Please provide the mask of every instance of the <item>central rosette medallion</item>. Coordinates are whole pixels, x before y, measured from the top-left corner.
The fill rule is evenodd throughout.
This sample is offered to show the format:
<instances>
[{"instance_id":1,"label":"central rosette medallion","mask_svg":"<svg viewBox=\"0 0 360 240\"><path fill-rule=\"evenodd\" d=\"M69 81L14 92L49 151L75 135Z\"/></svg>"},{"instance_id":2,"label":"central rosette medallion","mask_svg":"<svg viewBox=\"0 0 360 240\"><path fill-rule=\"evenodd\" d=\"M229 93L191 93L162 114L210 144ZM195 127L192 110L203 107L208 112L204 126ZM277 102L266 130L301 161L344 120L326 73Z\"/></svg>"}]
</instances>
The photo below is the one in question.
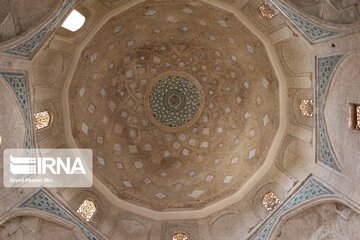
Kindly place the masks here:
<instances>
[{"instance_id":1,"label":"central rosette medallion","mask_svg":"<svg viewBox=\"0 0 360 240\"><path fill-rule=\"evenodd\" d=\"M204 95L201 86L195 78L189 74L181 72L168 72L160 75L154 78L149 84L146 91L145 102L146 111L149 117L154 124L170 131L176 131L184 129L195 123L201 114L204 103Z\"/></svg>"}]
</instances>

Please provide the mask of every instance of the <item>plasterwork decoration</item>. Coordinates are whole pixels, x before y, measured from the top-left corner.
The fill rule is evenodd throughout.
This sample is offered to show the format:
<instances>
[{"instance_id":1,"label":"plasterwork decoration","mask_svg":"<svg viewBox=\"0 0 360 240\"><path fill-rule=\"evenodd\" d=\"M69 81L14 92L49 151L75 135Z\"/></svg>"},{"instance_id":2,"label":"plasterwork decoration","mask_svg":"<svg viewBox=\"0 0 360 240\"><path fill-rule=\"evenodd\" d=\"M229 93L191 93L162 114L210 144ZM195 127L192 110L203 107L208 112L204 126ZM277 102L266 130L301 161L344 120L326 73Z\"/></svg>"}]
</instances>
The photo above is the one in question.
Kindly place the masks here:
<instances>
[{"instance_id":1,"label":"plasterwork decoration","mask_svg":"<svg viewBox=\"0 0 360 240\"><path fill-rule=\"evenodd\" d=\"M311 176L292 196L286 201L285 201L283 205L278 208L262 227L261 226L258 230L250 239L255 240L263 240L268 239L274 227L279 220L281 216L293 208L298 206L303 203L314 199L320 197L327 195L334 195L334 193Z\"/></svg>"},{"instance_id":2,"label":"plasterwork decoration","mask_svg":"<svg viewBox=\"0 0 360 240\"><path fill-rule=\"evenodd\" d=\"M271 0L271 1L279 10L285 16L307 37L311 42L314 42L326 39L327 38L335 35L339 33L332 31L328 30L308 21L302 17L299 16L289 9L277 0Z\"/></svg>"},{"instance_id":3,"label":"plasterwork decoration","mask_svg":"<svg viewBox=\"0 0 360 240\"><path fill-rule=\"evenodd\" d=\"M63 207L54 199L48 195L45 191L41 189L32 196L30 198L20 205L20 208L32 208L49 213L61 218L74 224L80 229L89 240L98 240L99 238L93 233L72 214Z\"/></svg>"},{"instance_id":4,"label":"plasterwork decoration","mask_svg":"<svg viewBox=\"0 0 360 240\"><path fill-rule=\"evenodd\" d=\"M62 5L49 21L42 27L38 31L34 32L31 36L23 42L13 47L4 50L5 53L15 56L19 57L32 58L41 44L44 42L49 35L56 27L63 17L71 7L75 4L76 0L65 0Z\"/></svg>"},{"instance_id":5,"label":"plasterwork decoration","mask_svg":"<svg viewBox=\"0 0 360 240\"><path fill-rule=\"evenodd\" d=\"M317 58L317 84L316 95L317 99L316 103L317 107L316 131L317 143L317 161L322 163L339 172L340 172L340 168L337 166L335 155L332 150L330 144L328 134L325 126L323 110L324 108L325 99L331 80L331 76L337 64L342 57L342 55L333 55L335 56L321 57Z\"/></svg>"},{"instance_id":6,"label":"plasterwork decoration","mask_svg":"<svg viewBox=\"0 0 360 240\"><path fill-rule=\"evenodd\" d=\"M0 76L1 76L5 79L7 83L11 88L15 95L19 103L25 121L26 127L26 133L25 137L24 148L28 149L33 147L33 131L32 118L29 99L30 99L29 90L28 91L27 80L25 74L21 73L11 72L0 72Z\"/></svg>"}]
</instances>

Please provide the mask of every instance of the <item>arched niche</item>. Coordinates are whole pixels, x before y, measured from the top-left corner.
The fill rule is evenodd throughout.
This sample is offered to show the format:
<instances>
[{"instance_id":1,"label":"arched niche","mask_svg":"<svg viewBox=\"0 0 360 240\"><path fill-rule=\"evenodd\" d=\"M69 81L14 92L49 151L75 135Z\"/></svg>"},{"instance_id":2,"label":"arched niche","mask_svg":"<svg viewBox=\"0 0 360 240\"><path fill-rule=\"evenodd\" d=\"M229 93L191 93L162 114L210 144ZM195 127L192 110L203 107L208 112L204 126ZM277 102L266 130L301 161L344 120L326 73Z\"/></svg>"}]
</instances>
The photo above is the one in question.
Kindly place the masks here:
<instances>
[{"instance_id":1,"label":"arched niche","mask_svg":"<svg viewBox=\"0 0 360 240\"><path fill-rule=\"evenodd\" d=\"M324 199L319 201L310 203L307 204L287 213L277 225L272 234L270 239L282 240L291 239L296 235L298 240L314 240L337 239L358 239L360 235L360 231L358 227L360 223L360 213L346 203L340 200L332 199Z\"/></svg>"},{"instance_id":2,"label":"arched niche","mask_svg":"<svg viewBox=\"0 0 360 240\"><path fill-rule=\"evenodd\" d=\"M0 12L0 46L4 44L10 43L24 36L28 33L33 31L39 26L46 23L63 1L61 0L49 0L45 1L41 0L34 0L27 2L20 0L14 0L10 1L6 0L0 0L1 11Z\"/></svg>"},{"instance_id":3,"label":"arched niche","mask_svg":"<svg viewBox=\"0 0 360 240\"><path fill-rule=\"evenodd\" d=\"M360 57L360 53L359 51L344 57L337 67L333 74L324 103L324 114L325 124L329 138L330 144L335 154L337 162L346 175L357 182L360 180L360 166L358 163L360 159L359 142L360 132L349 128L349 103L360 103L359 93L360 85L359 79L360 71L358 64Z\"/></svg>"},{"instance_id":4,"label":"arched niche","mask_svg":"<svg viewBox=\"0 0 360 240\"><path fill-rule=\"evenodd\" d=\"M263 184L259 185L259 187L252 199L252 206L260 217L262 218L260 219L265 219L269 214L271 211L269 212L266 208L263 203L263 199L266 194L270 192L272 192L280 202L279 203L283 200L286 195L286 191L276 182L271 180L272 179L264 179Z\"/></svg>"},{"instance_id":5,"label":"arched niche","mask_svg":"<svg viewBox=\"0 0 360 240\"><path fill-rule=\"evenodd\" d=\"M46 240L50 239L55 240L60 240L64 239L73 240L86 240L87 238L83 234L79 228L71 223L46 213L41 212L36 210L14 210L5 216L1 221L0 235L0 239L5 240L24 240L29 239Z\"/></svg>"},{"instance_id":6,"label":"arched niche","mask_svg":"<svg viewBox=\"0 0 360 240\"><path fill-rule=\"evenodd\" d=\"M289 107L290 113L289 113L291 121L296 124L300 126L308 128L312 128L314 124L314 116L305 115L301 112L300 107L301 101L304 100L312 100L313 102L314 97L312 91L312 89L289 89L289 94L290 102ZM314 115L314 111L309 111L310 114ZM313 105L309 104L314 109Z\"/></svg>"},{"instance_id":7,"label":"arched niche","mask_svg":"<svg viewBox=\"0 0 360 240\"><path fill-rule=\"evenodd\" d=\"M286 147L282 156L282 168L286 170L290 174L297 179L301 179L305 177L308 172L308 168L310 168L313 163L314 159L313 154L314 156L313 147L308 143L293 137L290 143Z\"/></svg>"},{"instance_id":8,"label":"arched niche","mask_svg":"<svg viewBox=\"0 0 360 240\"><path fill-rule=\"evenodd\" d=\"M163 231L161 240L172 240L173 237L175 233L180 232L186 233L189 239L190 240L200 240L199 235L197 223L194 221L185 221L177 222L173 221L175 222L164 222L162 225L162 231Z\"/></svg>"},{"instance_id":9,"label":"arched niche","mask_svg":"<svg viewBox=\"0 0 360 240\"><path fill-rule=\"evenodd\" d=\"M135 239L142 240L148 240L150 235L150 230L144 224L137 220L133 219L127 219L119 218L121 219L117 219L113 227L113 231L109 234L111 240Z\"/></svg>"},{"instance_id":10,"label":"arched niche","mask_svg":"<svg viewBox=\"0 0 360 240\"><path fill-rule=\"evenodd\" d=\"M303 0L285 0L286 3L300 11L317 22L332 25L338 25L342 26L353 25L356 23L359 23L360 17L358 13L360 1L358 0L333 0L325 1Z\"/></svg>"},{"instance_id":11,"label":"arched niche","mask_svg":"<svg viewBox=\"0 0 360 240\"><path fill-rule=\"evenodd\" d=\"M211 234L214 240L225 240L240 239L247 234L247 226L244 219L239 212L226 212L219 216L211 225Z\"/></svg>"},{"instance_id":12,"label":"arched niche","mask_svg":"<svg viewBox=\"0 0 360 240\"><path fill-rule=\"evenodd\" d=\"M314 67L315 61L311 45L304 39L299 37L293 37L281 42L278 47L278 51L280 56L280 59L285 70L290 76L302 75L306 75L312 73Z\"/></svg>"},{"instance_id":13,"label":"arched niche","mask_svg":"<svg viewBox=\"0 0 360 240\"><path fill-rule=\"evenodd\" d=\"M97 194L92 191L88 190L81 190L76 193L69 202L69 204L73 211L76 212L80 206L84 201L85 200L89 200L93 202L95 204L96 210L94 214L89 221L90 224L96 226L101 223L106 213L105 205L103 204L104 202L99 198Z\"/></svg>"}]
</instances>

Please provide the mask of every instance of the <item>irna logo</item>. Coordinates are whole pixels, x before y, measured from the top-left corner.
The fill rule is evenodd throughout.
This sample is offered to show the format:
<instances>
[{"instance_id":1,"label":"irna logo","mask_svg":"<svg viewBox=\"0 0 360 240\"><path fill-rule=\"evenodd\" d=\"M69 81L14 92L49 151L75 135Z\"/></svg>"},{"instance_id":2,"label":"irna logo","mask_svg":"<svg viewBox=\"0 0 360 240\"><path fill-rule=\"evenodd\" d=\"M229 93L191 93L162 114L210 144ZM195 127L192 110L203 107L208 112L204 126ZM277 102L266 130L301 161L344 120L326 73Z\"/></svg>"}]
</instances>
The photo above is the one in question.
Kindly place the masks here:
<instances>
[{"instance_id":1,"label":"irna logo","mask_svg":"<svg viewBox=\"0 0 360 240\"><path fill-rule=\"evenodd\" d=\"M10 154L10 172L13 174L50 174L48 173L55 174L86 174L85 168L79 156L74 158L68 157L64 158L56 157L15 157Z\"/></svg>"},{"instance_id":2,"label":"irna logo","mask_svg":"<svg viewBox=\"0 0 360 240\"><path fill-rule=\"evenodd\" d=\"M22 188L33 187L61 188L68 187L91 187L93 180L92 164L93 162L93 154L91 149L79 149L75 148L53 149L33 148L35 149L5 149L3 156L3 182L5 187L24 187Z\"/></svg>"}]
</instances>

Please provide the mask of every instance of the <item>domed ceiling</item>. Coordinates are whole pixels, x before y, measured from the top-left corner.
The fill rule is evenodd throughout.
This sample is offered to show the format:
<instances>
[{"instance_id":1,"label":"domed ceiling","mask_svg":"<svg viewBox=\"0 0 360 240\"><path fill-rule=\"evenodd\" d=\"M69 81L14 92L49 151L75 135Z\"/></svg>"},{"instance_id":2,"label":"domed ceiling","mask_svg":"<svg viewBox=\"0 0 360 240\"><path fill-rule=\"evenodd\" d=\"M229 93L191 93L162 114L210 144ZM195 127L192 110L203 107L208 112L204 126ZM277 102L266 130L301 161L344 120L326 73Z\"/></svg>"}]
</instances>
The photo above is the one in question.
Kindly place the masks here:
<instances>
[{"instance_id":1,"label":"domed ceiling","mask_svg":"<svg viewBox=\"0 0 360 240\"><path fill-rule=\"evenodd\" d=\"M109 20L88 44L82 54L70 87L69 98L72 133L79 147L94 149L94 174L119 198L156 210L183 209L196 209L223 198L237 191L256 171L263 164L279 124L278 84L262 43L241 23L232 15L205 4L192 6L170 3L139 4Z\"/></svg>"}]
</instances>

